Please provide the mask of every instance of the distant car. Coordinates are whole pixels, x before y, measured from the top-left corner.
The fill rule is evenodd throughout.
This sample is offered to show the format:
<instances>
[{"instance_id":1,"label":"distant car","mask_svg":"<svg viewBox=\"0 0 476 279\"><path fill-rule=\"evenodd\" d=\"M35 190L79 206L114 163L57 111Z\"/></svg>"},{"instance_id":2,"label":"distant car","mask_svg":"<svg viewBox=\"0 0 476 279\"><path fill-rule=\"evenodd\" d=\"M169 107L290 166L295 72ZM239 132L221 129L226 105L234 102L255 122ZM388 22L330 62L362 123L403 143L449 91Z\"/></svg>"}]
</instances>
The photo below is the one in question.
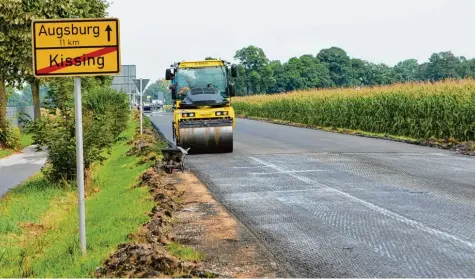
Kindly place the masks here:
<instances>
[{"instance_id":1,"label":"distant car","mask_svg":"<svg viewBox=\"0 0 476 279\"><path fill-rule=\"evenodd\" d=\"M152 107L154 110L159 109L163 107L163 101L161 100L152 100Z\"/></svg>"},{"instance_id":2,"label":"distant car","mask_svg":"<svg viewBox=\"0 0 476 279\"><path fill-rule=\"evenodd\" d=\"M143 110L144 112L148 111L146 112L151 112L152 108L152 107L151 103L144 103L143 106Z\"/></svg>"}]
</instances>

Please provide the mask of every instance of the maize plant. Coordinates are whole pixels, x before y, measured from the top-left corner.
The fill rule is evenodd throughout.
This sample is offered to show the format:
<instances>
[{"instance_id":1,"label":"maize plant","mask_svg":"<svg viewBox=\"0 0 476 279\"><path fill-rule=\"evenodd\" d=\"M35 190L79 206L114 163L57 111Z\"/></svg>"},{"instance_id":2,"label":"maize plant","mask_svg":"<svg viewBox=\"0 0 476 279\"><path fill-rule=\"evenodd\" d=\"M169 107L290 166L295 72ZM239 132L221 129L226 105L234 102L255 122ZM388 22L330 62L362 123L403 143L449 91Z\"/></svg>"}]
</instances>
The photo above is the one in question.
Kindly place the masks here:
<instances>
[{"instance_id":1,"label":"maize plant","mask_svg":"<svg viewBox=\"0 0 476 279\"><path fill-rule=\"evenodd\" d=\"M233 106L238 115L281 120L321 127L327 127L358 130L374 133L382 133L397 136L404 136L419 139L455 139L459 141L474 141L475 121L475 89L474 80L470 79L463 80L449 80L436 83L409 83L369 88L326 89L298 91L279 94L238 97L234 98Z\"/></svg>"}]
</instances>

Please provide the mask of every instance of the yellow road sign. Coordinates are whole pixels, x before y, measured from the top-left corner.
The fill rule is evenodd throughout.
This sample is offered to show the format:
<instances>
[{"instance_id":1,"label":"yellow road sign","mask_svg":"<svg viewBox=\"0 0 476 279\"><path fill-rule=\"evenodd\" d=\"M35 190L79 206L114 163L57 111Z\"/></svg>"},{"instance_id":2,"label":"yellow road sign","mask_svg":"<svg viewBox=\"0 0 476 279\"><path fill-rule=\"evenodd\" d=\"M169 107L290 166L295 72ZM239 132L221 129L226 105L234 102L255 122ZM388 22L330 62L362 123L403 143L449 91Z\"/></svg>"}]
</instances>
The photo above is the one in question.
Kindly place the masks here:
<instances>
[{"instance_id":1,"label":"yellow road sign","mask_svg":"<svg viewBox=\"0 0 476 279\"><path fill-rule=\"evenodd\" d=\"M32 40L33 56L33 65L34 75L38 77L53 76L81 76L104 75L114 75L119 73L121 64L120 55L119 20L114 18L108 19L104 18L94 19L89 18L85 19L69 19L35 20L32 22L33 42Z\"/></svg>"}]
</instances>

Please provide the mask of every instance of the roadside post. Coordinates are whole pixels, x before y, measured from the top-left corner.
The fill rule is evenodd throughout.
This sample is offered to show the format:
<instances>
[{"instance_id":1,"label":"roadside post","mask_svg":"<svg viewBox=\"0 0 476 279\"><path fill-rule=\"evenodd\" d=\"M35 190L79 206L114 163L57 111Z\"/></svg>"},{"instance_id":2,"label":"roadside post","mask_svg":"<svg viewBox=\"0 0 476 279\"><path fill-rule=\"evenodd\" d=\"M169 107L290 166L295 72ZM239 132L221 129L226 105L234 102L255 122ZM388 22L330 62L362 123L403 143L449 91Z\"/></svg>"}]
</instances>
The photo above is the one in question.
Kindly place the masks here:
<instances>
[{"instance_id":1,"label":"roadside post","mask_svg":"<svg viewBox=\"0 0 476 279\"><path fill-rule=\"evenodd\" d=\"M85 202L84 195L84 169L83 146L81 76L91 76L118 75L121 70L120 55L119 20L115 18L69 18L67 19L55 19L47 20L41 19L32 21L32 28L33 72L35 77L74 77L74 98L76 141L76 155L79 231L80 246L83 256L86 252Z\"/></svg>"},{"instance_id":2,"label":"roadside post","mask_svg":"<svg viewBox=\"0 0 476 279\"><path fill-rule=\"evenodd\" d=\"M141 79L133 79L133 81L139 91L140 97L140 120L140 133L142 136L143 130L143 89L145 89L149 81L149 79L145 79L139 78Z\"/></svg>"}]
</instances>

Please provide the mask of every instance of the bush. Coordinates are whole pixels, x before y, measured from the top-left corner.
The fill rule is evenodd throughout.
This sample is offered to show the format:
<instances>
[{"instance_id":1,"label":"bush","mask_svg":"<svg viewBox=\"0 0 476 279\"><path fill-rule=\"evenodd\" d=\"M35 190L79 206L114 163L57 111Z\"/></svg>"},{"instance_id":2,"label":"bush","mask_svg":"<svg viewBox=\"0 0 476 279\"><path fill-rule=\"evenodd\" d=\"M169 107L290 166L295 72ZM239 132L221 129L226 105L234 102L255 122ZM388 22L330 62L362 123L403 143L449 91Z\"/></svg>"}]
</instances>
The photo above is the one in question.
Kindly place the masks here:
<instances>
[{"instance_id":1,"label":"bush","mask_svg":"<svg viewBox=\"0 0 476 279\"><path fill-rule=\"evenodd\" d=\"M24 130L32 121L31 116L24 112L20 112L17 117L19 125L20 128Z\"/></svg>"},{"instance_id":2,"label":"bush","mask_svg":"<svg viewBox=\"0 0 476 279\"><path fill-rule=\"evenodd\" d=\"M0 143L3 143L4 147L15 150L16 151L20 150L22 145L21 140L21 131L19 127L11 127L10 123L7 123L7 127L5 130L1 129L0 130Z\"/></svg>"},{"instance_id":3,"label":"bush","mask_svg":"<svg viewBox=\"0 0 476 279\"><path fill-rule=\"evenodd\" d=\"M94 118L100 122L105 123L106 127L110 127L110 131L115 139L126 127L129 114L129 106L127 96L112 88L101 87L93 90L86 95L84 99L84 109L92 112Z\"/></svg>"},{"instance_id":4,"label":"bush","mask_svg":"<svg viewBox=\"0 0 476 279\"><path fill-rule=\"evenodd\" d=\"M93 162L103 160L103 150L109 147L114 143L118 136L127 127L128 113L128 107L127 96L109 87L95 87L84 91L83 104L83 150L84 166L86 170L90 167ZM38 121L34 121L28 128L34 132L33 138L36 144L43 145L48 148L48 156L47 163L43 170L46 179L55 182L64 180L68 181L76 178L76 142L75 131L74 112L71 106L64 103L59 106L53 106L50 109L50 114ZM54 88L53 94L61 97L61 92L66 93L69 87L68 84L62 85L60 84Z\"/></svg>"}]
</instances>

